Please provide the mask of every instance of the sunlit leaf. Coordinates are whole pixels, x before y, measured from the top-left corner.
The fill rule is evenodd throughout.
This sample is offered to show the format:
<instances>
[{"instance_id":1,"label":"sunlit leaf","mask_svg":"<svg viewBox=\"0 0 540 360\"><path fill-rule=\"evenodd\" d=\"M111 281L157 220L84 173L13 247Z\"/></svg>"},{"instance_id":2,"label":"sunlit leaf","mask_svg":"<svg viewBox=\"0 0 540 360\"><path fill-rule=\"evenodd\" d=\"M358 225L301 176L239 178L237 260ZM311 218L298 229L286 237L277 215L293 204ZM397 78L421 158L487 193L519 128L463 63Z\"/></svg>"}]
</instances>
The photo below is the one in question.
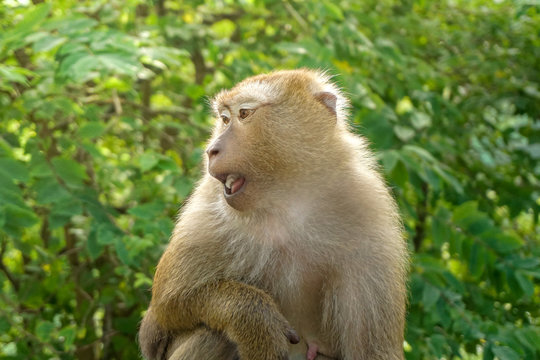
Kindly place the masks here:
<instances>
[{"instance_id":1,"label":"sunlit leaf","mask_svg":"<svg viewBox=\"0 0 540 360\"><path fill-rule=\"evenodd\" d=\"M89 122L83 125L78 131L78 135L82 137L82 138L91 139L101 136L104 132L106 128L106 127L103 123L95 121L91 122Z\"/></svg>"},{"instance_id":2,"label":"sunlit leaf","mask_svg":"<svg viewBox=\"0 0 540 360\"><path fill-rule=\"evenodd\" d=\"M143 153L139 158L139 165L141 169L143 172L147 171L151 169L157 165L159 161L159 156L158 158L157 154L151 153Z\"/></svg>"},{"instance_id":3,"label":"sunlit leaf","mask_svg":"<svg viewBox=\"0 0 540 360\"><path fill-rule=\"evenodd\" d=\"M211 29L217 37L222 38L229 38L234 32L236 28L236 27L235 23L228 19L224 19L219 21L212 24Z\"/></svg>"},{"instance_id":4,"label":"sunlit leaf","mask_svg":"<svg viewBox=\"0 0 540 360\"><path fill-rule=\"evenodd\" d=\"M413 129L406 126L397 125L395 126L394 127L394 132L399 139L404 142L408 142L410 140L415 136L415 132Z\"/></svg>"}]
</instances>

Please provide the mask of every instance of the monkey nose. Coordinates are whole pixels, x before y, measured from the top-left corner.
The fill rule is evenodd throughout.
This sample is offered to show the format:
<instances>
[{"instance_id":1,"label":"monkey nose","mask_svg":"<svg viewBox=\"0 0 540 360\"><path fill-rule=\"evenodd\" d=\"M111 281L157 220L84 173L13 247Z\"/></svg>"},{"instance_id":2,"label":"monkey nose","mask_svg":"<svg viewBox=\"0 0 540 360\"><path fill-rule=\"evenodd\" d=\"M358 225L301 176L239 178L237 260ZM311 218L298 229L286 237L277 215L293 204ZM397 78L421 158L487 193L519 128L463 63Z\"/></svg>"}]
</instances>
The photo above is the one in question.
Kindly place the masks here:
<instances>
[{"instance_id":1,"label":"monkey nose","mask_svg":"<svg viewBox=\"0 0 540 360\"><path fill-rule=\"evenodd\" d=\"M220 150L218 146L215 144L211 145L206 149L206 152L209 158L210 159L218 154L219 154Z\"/></svg>"}]
</instances>

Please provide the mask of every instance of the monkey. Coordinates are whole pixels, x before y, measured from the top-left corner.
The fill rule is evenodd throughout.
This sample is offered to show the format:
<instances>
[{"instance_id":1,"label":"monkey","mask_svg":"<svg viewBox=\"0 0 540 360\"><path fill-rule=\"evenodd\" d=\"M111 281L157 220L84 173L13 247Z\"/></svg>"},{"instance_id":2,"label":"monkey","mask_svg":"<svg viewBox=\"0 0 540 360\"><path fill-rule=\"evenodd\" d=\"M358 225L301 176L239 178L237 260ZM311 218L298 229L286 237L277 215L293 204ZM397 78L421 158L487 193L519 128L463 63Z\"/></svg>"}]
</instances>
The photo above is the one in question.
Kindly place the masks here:
<instances>
[{"instance_id":1,"label":"monkey","mask_svg":"<svg viewBox=\"0 0 540 360\"><path fill-rule=\"evenodd\" d=\"M307 69L275 71L245 79L231 89L219 92L211 102L215 123L204 157L202 178L182 208L168 245L157 266L152 287L152 299L139 329L139 343L145 359L274 360L278 359L403 360L408 252L396 203L380 173L376 159L369 149L366 139L352 132L348 123L348 100L325 72Z\"/></svg>"}]
</instances>

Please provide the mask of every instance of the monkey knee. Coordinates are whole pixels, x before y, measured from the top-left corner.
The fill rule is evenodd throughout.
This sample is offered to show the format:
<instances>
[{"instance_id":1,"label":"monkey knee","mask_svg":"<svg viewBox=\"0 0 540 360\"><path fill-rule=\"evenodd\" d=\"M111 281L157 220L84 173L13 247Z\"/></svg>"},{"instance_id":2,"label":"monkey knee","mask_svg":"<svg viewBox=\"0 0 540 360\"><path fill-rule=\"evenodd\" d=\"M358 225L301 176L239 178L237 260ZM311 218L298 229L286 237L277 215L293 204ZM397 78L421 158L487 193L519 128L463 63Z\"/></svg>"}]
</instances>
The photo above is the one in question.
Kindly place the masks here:
<instances>
[{"instance_id":1,"label":"monkey knee","mask_svg":"<svg viewBox=\"0 0 540 360\"><path fill-rule=\"evenodd\" d=\"M182 333L175 338L169 348L167 359L170 360L236 360L238 359L235 345L230 342L223 336L217 333L204 328L201 328L194 331Z\"/></svg>"}]
</instances>

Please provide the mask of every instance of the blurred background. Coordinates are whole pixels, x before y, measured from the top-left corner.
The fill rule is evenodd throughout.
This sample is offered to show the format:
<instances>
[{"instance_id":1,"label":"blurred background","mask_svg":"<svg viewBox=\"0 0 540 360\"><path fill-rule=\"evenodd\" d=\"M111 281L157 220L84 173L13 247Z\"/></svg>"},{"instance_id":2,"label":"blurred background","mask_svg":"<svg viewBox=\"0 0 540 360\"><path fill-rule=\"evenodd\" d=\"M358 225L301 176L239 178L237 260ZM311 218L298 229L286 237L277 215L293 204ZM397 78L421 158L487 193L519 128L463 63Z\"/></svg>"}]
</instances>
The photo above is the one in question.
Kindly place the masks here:
<instances>
[{"instance_id":1,"label":"blurred background","mask_svg":"<svg viewBox=\"0 0 540 360\"><path fill-rule=\"evenodd\" d=\"M282 1L260 0L227 1L61 0L53 1L3 0L0 8L0 359L135 359L139 356L135 337L141 315L148 305L153 271L168 239L177 213L201 173L200 161L212 121L207 98L248 76L277 69L304 67L327 69L352 100L350 121L355 130L369 139L401 209L412 258L405 352L407 359L540 359L540 2L533 0L448 0Z\"/></svg>"}]
</instances>

